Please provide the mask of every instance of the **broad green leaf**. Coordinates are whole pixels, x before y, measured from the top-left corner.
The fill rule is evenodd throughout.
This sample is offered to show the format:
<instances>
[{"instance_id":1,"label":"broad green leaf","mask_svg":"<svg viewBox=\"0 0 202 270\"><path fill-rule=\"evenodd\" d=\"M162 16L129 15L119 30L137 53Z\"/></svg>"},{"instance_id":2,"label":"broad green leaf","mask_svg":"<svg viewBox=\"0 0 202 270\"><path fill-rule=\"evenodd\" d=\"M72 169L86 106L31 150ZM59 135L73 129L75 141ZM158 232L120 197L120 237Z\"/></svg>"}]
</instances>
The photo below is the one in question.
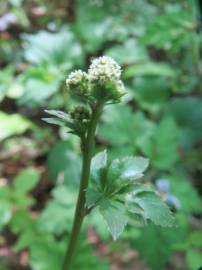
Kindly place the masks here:
<instances>
[{"instance_id":1,"label":"broad green leaf","mask_svg":"<svg viewBox=\"0 0 202 270\"><path fill-rule=\"evenodd\" d=\"M106 51L106 54L110 56L116 60L119 64L122 64L127 65L137 63L137 66L142 65L138 63L145 61L144 62L148 60L148 54L146 50L143 46L139 45L136 39L132 38L131 39L127 39L123 44L119 45L114 45L113 47ZM131 67L131 66L127 68L126 68L123 75L127 77L128 74L127 73Z\"/></svg>"},{"instance_id":2,"label":"broad green leaf","mask_svg":"<svg viewBox=\"0 0 202 270\"><path fill-rule=\"evenodd\" d=\"M140 107L152 113L157 114L167 103L169 95L170 80L164 77L154 76L144 76L140 77L134 78L133 83L133 94Z\"/></svg>"},{"instance_id":3,"label":"broad green leaf","mask_svg":"<svg viewBox=\"0 0 202 270\"><path fill-rule=\"evenodd\" d=\"M165 63L147 62L148 63L144 63L138 64L128 67L124 73L124 75L127 79L128 78L136 76L157 76L174 77L175 73L172 67Z\"/></svg>"},{"instance_id":4,"label":"broad green leaf","mask_svg":"<svg viewBox=\"0 0 202 270\"><path fill-rule=\"evenodd\" d=\"M100 205L100 212L105 220L109 229L110 232L114 240L116 240L120 235L123 231L128 221L127 218L126 214L126 210L125 206L121 203L117 201L109 200L103 200Z\"/></svg>"},{"instance_id":5,"label":"broad green leaf","mask_svg":"<svg viewBox=\"0 0 202 270\"><path fill-rule=\"evenodd\" d=\"M1 122L0 131L0 140L6 139L7 137L15 135L19 135L23 133L28 129L33 128L34 126L31 122L22 116L18 114L12 114L10 115L3 112L0 112L0 124Z\"/></svg>"},{"instance_id":6,"label":"broad green leaf","mask_svg":"<svg viewBox=\"0 0 202 270\"><path fill-rule=\"evenodd\" d=\"M44 100L48 99L49 98L58 91L60 85L60 81L59 80L54 78L54 77L50 80L49 80L42 78L37 78L31 77L23 84L24 88L24 91L22 95L18 100L18 104L21 105L27 104L30 105L34 105L43 104Z\"/></svg>"},{"instance_id":7,"label":"broad green leaf","mask_svg":"<svg viewBox=\"0 0 202 270\"><path fill-rule=\"evenodd\" d=\"M32 63L37 64L46 63L50 65L56 65L54 66L63 65L70 70L73 66L73 65L82 63L83 59L81 46L77 40L72 32L68 29L65 28L57 33L52 33L44 31L41 31L36 34L23 34L23 38L25 46L25 50L24 51L26 60Z\"/></svg>"},{"instance_id":8,"label":"broad green leaf","mask_svg":"<svg viewBox=\"0 0 202 270\"><path fill-rule=\"evenodd\" d=\"M40 179L40 176L39 171L32 167L25 169L22 171L15 177L13 185L14 187L15 192L22 194L23 194L32 190L38 183Z\"/></svg>"},{"instance_id":9,"label":"broad green leaf","mask_svg":"<svg viewBox=\"0 0 202 270\"><path fill-rule=\"evenodd\" d=\"M13 213L13 215L10 224L11 227L13 232L16 233L21 233L31 228L34 223L33 219L29 210L25 209L20 209Z\"/></svg>"},{"instance_id":10,"label":"broad green leaf","mask_svg":"<svg viewBox=\"0 0 202 270\"><path fill-rule=\"evenodd\" d=\"M150 220L157 225L160 225L164 227L169 227L174 225L175 220L171 212L168 207L163 201L160 196L152 192L141 192L134 196L133 201L137 203L144 211L144 215L145 219L149 219Z\"/></svg>"}]
</instances>

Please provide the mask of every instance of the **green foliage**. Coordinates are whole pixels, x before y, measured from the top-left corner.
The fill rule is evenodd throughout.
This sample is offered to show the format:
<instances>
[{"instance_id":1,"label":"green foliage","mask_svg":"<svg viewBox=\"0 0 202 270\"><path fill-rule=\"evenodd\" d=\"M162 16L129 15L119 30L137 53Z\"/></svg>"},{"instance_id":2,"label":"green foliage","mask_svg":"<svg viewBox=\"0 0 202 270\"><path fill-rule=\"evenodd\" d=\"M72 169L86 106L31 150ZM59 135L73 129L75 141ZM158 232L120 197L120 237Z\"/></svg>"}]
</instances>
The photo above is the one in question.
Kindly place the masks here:
<instances>
[{"instance_id":1,"label":"green foliage","mask_svg":"<svg viewBox=\"0 0 202 270\"><path fill-rule=\"evenodd\" d=\"M174 219L169 209L158 194L156 194L152 187L145 185L137 180L142 177L144 172L148 166L148 160L141 157L128 157L121 159L117 159L108 164L107 159L107 152L104 151L97 154L92 160L91 173L91 187L87 190L86 197L86 205L90 208L98 206L101 214L105 220L113 238L116 240L121 233L128 222L128 215L136 222L140 220L144 220L145 224L148 219L158 225L165 226L172 226L174 223Z\"/></svg>"},{"instance_id":2,"label":"green foliage","mask_svg":"<svg viewBox=\"0 0 202 270\"><path fill-rule=\"evenodd\" d=\"M20 172L15 178L13 183L11 187L5 186L0 187L0 199L1 205L0 209L1 215L0 229L3 229L5 225L11 222L11 226L16 233L22 230L22 225L23 227L26 221L30 219L30 215L28 211L27 207L34 203L34 199L26 193L31 191L37 184L39 180L39 172L32 167L28 168ZM31 223L27 222L27 225Z\"/></svg>"},{"instance_id":3,"label":"green foliage","mask_svg":"<svg viewBox=\"0 0 202 270\"><path fill-rule=\"evenodd\" d=\"M22 116L18 114L14 114L10 115L3 112L0 112L0 120L1 124L0 131L0 140L6 139L7 138L11 136L23 134L26 130L34 127L32 123L28 120Z\"/></svg>"},{"instance_id":4,"label":"green foliage","mask_svg":"<svg viewBox=\"0 0 202 270\"><path fill-rule=\"evenodd\" d=\"M200 57L202 40L201 34L200 11L196 1L159 1L155 0L105 1L69 1L75 4L67 7L65 1L32 1L10 0L1 2L0 21L0 82L0 100L1 104L0 121L0 229L2 233L0 241L7 237L7 225L17 238L11 248L19 252L27 248L29 252L29 264L32 270L58 270L64 257L65 243L69 238L81 170L81 146L77 137L74 141L68 132L76 131L71 116L73 105L80 106L81 99L72 102L64 86L66 77L72 70L80 68L85 70L92 59L103 54L113 57L121 66L123 71L122 77L128 93L123 99L125 105L106 106L98 130L96 152L107 148L107 152L103 151L94 157L91 173L91 183L86 198L90 213L84 225L73 269L109 269L115 267L94 255L100 247L98 243L92 247L85 241L88 228L92 228L110 250L110 232L116 239L126 226L121 238L133 249L137 250L149 269L164 269L167 261L172 269L176 270L180 267L171 256L180 251L183 256L178 256L187 269L194 270L201 266L201 181L202 167L201 162L202 112L201 61ZM169 228L162 228L152 224L171 225L174 221L167 206L162 200L169 202L170 195L176 196L180 206L177 216L177 227ZM168 192L155 193L153 183L158 179L166 179L171 187ZM38 185L39 173L35 166L43 172L45 161L47 166L47 173L43 174L44 181L51 180L50 186ZM50 118L45 121L58 125L47 130L40 119L45 117L44 108L49 108ZM151 161L146 175L140 178L147 166L147 161L133 156L145 156ZM4 15L15 15L15 21L5 26ZM5 260L0 258L0 269L5 270ZM16 177L11 177L18 168L23 168ZM86 128L86 123L77 129L77 135L81 130ZM68 117L61 111L70 111ZM133 267L123 264L122 268ZM31 192L37 186L37 192ZM129 179L132 174L134 180Z\"/></svg>"},{"instance_id":5,"label":"green foliage","mask_svg":"<svg viewBox=\"0 0 202 270\"><path fill-rule=\"evenodd\" d=\"M53 183L56 183L57 181L61 181L71 186L72 185L77 186L79 182L79 179L81 167L81 163L79 155L74 152L76 151L73 151L72 147L69 143L69 142L64 141L60 141L55 144L49 154L47 162L48 171L50 178Z\"/></svg>"},{"instance_id":6,"label":"green foliage","mask_svg":"<svg viewBox=\"0 0 202 270\"><path fill-rule=\"evenodd\" d=\"M178 226L171 228L161 228L151 224L144 227L141 231L141 235L133 240L133 236L131 233L129 240L135 248L137 248L141 255L146 261L149 266L153 269L157 270L159 269L163 269L164 264L168 261L169 258L172 253L172 248L174 244L179 243L186 240L187 235L188 231L187 226L187 221L182 217L178 217Z\"/></svg>"}]
</instances>

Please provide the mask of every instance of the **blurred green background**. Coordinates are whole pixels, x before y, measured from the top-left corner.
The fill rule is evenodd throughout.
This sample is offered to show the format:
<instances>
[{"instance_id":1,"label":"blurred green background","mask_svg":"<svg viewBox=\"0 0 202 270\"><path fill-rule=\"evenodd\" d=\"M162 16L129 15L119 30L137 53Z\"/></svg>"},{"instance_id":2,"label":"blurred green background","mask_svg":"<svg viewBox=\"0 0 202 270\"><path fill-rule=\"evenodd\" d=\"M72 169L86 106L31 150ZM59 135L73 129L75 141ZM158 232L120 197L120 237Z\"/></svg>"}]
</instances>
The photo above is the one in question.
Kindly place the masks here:
<instances>
[{"instance_id":1,"label":"blurred green background","mask_svg":"<svg viewBox=\"0 0 202 270\"><path fill-rule=\"evenodd\" d=\"M85 223L74 263L73 270L109 269L114 270L162 270L197 270L202 264L202 102L202 63L201 58L202 30L201 23L202 1L196 0L167 1L155 0L59 0L55 1L35 0L0 0L0 195L0 270L60 270L66 244L70 232L79 180L81 161L81 151L78 139L68 134L64 128L50 127L40 119L45 116L44 109L55 109L68 110L73 105L65 86L65 79L72 70L80 68L86 70L90 60L94 57L105 55L111 56L122 66L123 72L122 78L129 93L124 98L122 105L110 106L105 110L99 126L96 142L97 150L107 148L111 158L129 155L142 155L150 159L150 166L145 178L155 184L177 216L178 227L164 229L151 225L143 227L137 225L129 226L119 241L113 242L99 215L95 212Z\"/></svg>"}]
</instances>

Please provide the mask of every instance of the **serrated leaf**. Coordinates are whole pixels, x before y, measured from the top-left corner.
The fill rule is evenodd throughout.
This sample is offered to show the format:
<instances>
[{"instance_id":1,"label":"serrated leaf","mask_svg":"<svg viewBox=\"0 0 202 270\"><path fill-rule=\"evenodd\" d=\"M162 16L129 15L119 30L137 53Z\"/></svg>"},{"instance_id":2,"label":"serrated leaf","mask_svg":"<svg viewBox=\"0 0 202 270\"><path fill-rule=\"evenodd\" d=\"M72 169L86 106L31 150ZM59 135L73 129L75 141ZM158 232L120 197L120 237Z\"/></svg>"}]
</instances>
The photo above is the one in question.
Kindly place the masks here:
<instances>
[{"instance_id":1,"label":"serrated leaf","mask_svg":"<svg viewBox=\"0 0 202 270\"><path fill-rule=\"evenodd\" d=\"M117 201L104 200L100 205L100 212L105 220L109 229L110 232L114 240L115 240L119 237L126 225L128 221L126 214L126 210L125 206L121 203Z\"/></svg>"},{"instance_id":2,"label":"serrated leaf","mask_svg":"<svg viewBox=\"0 0 202 270\"><path fill-rule=\"evenodd\" d=\"M129 179L134 180L143 176L143 172L145 171L148 166L149 162L148 159L147 159L140 157L127 157L122 160L122 171L121 178L125 180L125 179Z\"/></svg>"},{"instance_id":3,"label":"serrated leaf","mask_svg":"<svg viewBox=\"0 0 202 270\"><path fill-rule=\"evenodd\" d=\"M112 162L109 168L109 178L116 179L114 178L120 179L126 181L134 180L143 176L143 172L145 171L149 164L148 159L147 159L140 157L128 157L121 159L117 159Z\"/></svg>"},{"instance_id":4,"label":"serrated leaf","mask_svg":"<svg viewBox=\"0 0 202 270\"><path fill-rule=\"evenodd\" d=\"M160 196L152 192L143 192L139 193L135 196L133 201L137 203L144 211L144 215L145 219L149 219L157 225L162 225L160 226L166 227L166 226L170 227L174 225L174 218L171 212L168 207L163 201Z\"/></svg>"}]
</instances>

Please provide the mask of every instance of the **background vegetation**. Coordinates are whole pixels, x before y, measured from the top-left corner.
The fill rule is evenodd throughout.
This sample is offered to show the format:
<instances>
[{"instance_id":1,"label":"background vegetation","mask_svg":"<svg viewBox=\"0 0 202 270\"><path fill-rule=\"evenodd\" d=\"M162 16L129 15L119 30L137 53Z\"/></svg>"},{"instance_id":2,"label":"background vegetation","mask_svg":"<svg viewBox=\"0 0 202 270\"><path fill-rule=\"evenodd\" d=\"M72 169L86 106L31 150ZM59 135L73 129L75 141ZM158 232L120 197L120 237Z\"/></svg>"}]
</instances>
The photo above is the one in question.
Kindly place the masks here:
<instances>
[{"instance_id":1,"label":"background vegetation","mask_svg":"<svg viewBox=\"0 0 202 270\"><path fill-rule=\"evenodd\" d=\"M73 217L81 164L81 151L78 139L70 136L64 128L50 127L40 119L45 116L44 109L58 109L67 110L73 106L65 87L65 80L69 72L77 68L85 69L92 57L103 55L112 56L123 68L123 80L129 93L124 99L124 105L109 106L105 111L99 127L99 135L96 139L97 151L108 147L111 158L129 155L142 155L150 159L150 166L145 177L156 185L177 216L178 227L162 229L151 224L143 228L137 224L129 227L118 242L113 242L98 214L94 213L85 224L73 268L74 270L107 269L151 270L166 269L186 269L195 270L202 265L202 205L201 201L202 187L202 83L202 71L200 53L202 38L201 34L200 1L190 0L173 1L147 0L136 1L94 0L44 1L0 0L0 162L0 270L12 269L55 270L60 269Z\"/></svg>"}]
</instances>

